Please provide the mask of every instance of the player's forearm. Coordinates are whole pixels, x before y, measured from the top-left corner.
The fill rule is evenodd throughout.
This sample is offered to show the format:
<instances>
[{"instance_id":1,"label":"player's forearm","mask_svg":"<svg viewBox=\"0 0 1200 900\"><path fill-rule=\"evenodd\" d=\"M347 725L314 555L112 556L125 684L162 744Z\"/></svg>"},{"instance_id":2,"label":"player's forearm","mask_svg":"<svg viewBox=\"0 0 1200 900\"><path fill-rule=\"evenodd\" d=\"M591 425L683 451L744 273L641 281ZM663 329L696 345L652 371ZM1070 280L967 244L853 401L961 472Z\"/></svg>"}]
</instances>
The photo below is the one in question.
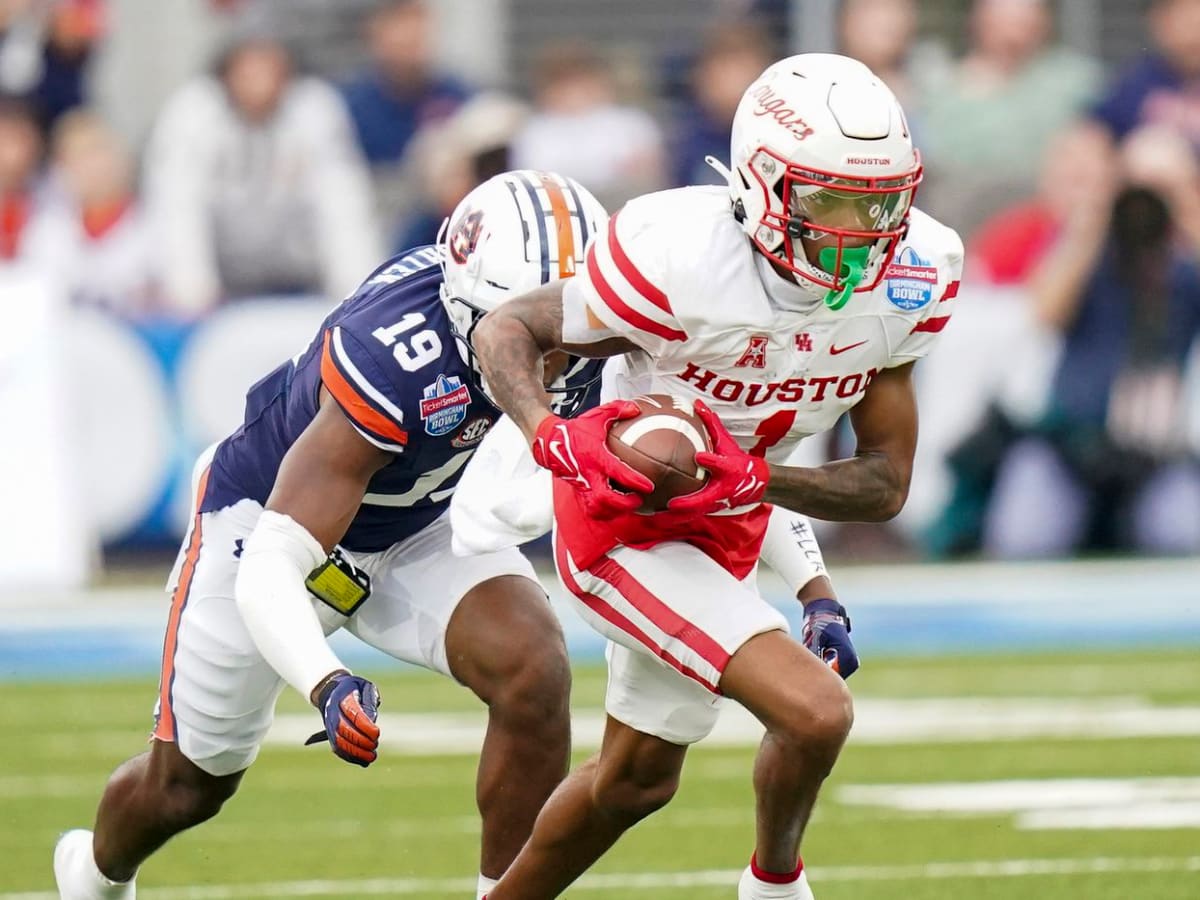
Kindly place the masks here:
<instances>
[{"instance_id":1,"label":"player's forearm","mask_svg":"<svg viewBox=\"0 0 1200 900\"><path fill-rule=\"evenodd\" d=\"M325 556L320 544L289 517L267 510L244 545L235 588L236 602L246 628L262 656L278 675L309 700L314 690L331 672L347 669L329 647L304 582L305 577Z\"/></svg>"},{"instance_id":2,"label":"player's forearm","mask_svg":"<svg viewBox=\"0 0 1200 900\"><path fill-rule=\"evenodd\" d=\"M518 425L528 441L532 443L538 424L552 412L542 381L544 351L527 325L519 318L502 307L483 319L473 332L473 344L484 372L489 389L499 405Z\"/></svg>"},{"instance_id":3,"label":"player's forearm","mask_svg":"<svg viewBox=\"0 0 1200 900\"><path fill-rule=\"evenodd\" d=\"M765 500L812 517L830 521L882 522L893 518L902 508L907 496L909 478L884 453L862 453L852 458L835 461L819 467L771 466Z\"/></svg>"}]
</instances>

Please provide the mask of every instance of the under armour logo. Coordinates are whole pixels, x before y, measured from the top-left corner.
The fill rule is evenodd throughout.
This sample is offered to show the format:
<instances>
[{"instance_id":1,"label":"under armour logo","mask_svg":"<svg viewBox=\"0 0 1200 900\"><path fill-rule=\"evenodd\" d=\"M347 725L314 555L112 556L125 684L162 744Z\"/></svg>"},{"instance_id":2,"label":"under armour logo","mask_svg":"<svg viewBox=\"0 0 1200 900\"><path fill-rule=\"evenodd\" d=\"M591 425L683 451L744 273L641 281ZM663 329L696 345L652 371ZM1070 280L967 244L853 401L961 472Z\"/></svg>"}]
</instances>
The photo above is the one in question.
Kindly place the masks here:
<instances>
[{"instance_id":1,"label":"under armour logo","mask_svg":"<svg viewBox=\"0 0 1200 900\"><path fill-rule=\"evenodd\" d=\"M233 553L234 559L240 559L244 548L244 539L239 539L234 540L235 548Z\"/></svg>"}]
</instances>

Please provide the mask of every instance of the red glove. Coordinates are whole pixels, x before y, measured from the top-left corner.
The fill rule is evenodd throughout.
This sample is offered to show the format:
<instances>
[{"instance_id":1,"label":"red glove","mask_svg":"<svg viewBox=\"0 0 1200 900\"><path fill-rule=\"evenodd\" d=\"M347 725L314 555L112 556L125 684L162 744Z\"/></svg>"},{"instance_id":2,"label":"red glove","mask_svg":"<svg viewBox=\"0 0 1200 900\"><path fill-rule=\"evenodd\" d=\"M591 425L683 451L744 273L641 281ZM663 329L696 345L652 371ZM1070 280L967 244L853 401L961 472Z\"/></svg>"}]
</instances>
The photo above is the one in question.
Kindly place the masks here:
<instances>
[{"instance_id":1,"label":"red glove","mask_svg":"<svg viewBox=\"0 0 1200 900\"><path fill-rule=\"evenodd\" d=\"M703 401L697 400L694 405L695 414L700 418L709 434L713 451L696 453L695 461L708 470L708 478L703 487L692 493L672 499L668 504L668 510L702 515L760 502L765 492L769 475L769 467L764 459L751 455L741 448L716 415Z\"/></svg>"},{"instance_id":2,"label":"red glove","mask_svg":"<svg viewBox=\"0 0 1200 900\"><path fill-rule=\"evenodd\" d=\"M614 422L639 416L640 410L636 404L626 401L613 401L568 420L552 415L546 417L538 426L532 448L533 457L538 464L569 483L576 489L587 515L600 519L608 519L637 509L642 504L642 493L649 494L655 487L650 479L634 470L615 456L607 447L608 431Z\"/></svg>"}]
</instances>

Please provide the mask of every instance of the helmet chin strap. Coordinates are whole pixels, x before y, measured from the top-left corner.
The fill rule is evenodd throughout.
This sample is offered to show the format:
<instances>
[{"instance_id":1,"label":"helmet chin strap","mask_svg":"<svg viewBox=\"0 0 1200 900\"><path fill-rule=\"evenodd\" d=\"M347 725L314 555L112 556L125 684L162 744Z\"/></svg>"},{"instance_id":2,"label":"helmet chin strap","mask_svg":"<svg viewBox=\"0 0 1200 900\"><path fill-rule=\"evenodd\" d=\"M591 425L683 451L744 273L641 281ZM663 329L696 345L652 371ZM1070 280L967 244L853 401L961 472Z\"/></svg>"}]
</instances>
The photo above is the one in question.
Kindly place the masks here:
<instances>
[{"instance_id":1,"label":"helmet chin strap","mask_svg":"<svg viewBox=\"0 0 1200 900\"><path fill-rule=\"evenodd\" d=\"M830 289L824 299L825 304L831 311L837 311L844 307L857 287L862 283L870 254L871 246L841 250L841 271L833 272L838 263L838 247L827 247L819 250L818 261L822 269L834 275L843 286L839 289Z\"/></svg>"}]
</instances>

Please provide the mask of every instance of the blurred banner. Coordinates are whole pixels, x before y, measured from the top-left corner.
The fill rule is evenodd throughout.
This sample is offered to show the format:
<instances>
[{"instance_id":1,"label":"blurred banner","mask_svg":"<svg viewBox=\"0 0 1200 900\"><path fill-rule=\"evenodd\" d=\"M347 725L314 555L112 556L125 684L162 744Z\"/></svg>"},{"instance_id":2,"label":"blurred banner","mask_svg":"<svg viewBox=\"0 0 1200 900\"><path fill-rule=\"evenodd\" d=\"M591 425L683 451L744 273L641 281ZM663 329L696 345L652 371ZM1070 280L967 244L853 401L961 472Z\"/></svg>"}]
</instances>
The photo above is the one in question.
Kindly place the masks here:
<instances>
[{"instance_id":1,"label":"blurred banner","mask_svg":"<svg viewBox=\"0 0 1200 900\"><path fill-rule=\"evenodd\" d=\"M130 322L98 310L76 309L64 316L59 298L45 284L9 277L0 287L0 293L17 301L7 304L12 328L23 340L7 342L0 352L0 421L7 423L0 449L0 495L6 515L0 518L0 578L9 582L62 588L83 583L95 568L97 546L169 547L185 531L190 471L196 455L207 445L224 437L241 422L245 390L267 371L306 347L329 308L327 301L312 299L263 299L222 308L200 323L165 321Z\"/></svg>"},{"instance_id":2,"label":"blurred banner","mask_svg":"<svg viewBox=\"0 0 1200 900\"><path fill-rule=\"evenodd\" d=\"M80 469L91 453L79 438L79 405L65 374L74 347L64 339L65 299L56 286L23 266L0 266L0 295L4 300L7 339L0 343L0 542L0 582L6 586L42 585L71 586L85 582L97 560L88 503L82 497L87 476Z\"/></svg>"}]
</instances>

